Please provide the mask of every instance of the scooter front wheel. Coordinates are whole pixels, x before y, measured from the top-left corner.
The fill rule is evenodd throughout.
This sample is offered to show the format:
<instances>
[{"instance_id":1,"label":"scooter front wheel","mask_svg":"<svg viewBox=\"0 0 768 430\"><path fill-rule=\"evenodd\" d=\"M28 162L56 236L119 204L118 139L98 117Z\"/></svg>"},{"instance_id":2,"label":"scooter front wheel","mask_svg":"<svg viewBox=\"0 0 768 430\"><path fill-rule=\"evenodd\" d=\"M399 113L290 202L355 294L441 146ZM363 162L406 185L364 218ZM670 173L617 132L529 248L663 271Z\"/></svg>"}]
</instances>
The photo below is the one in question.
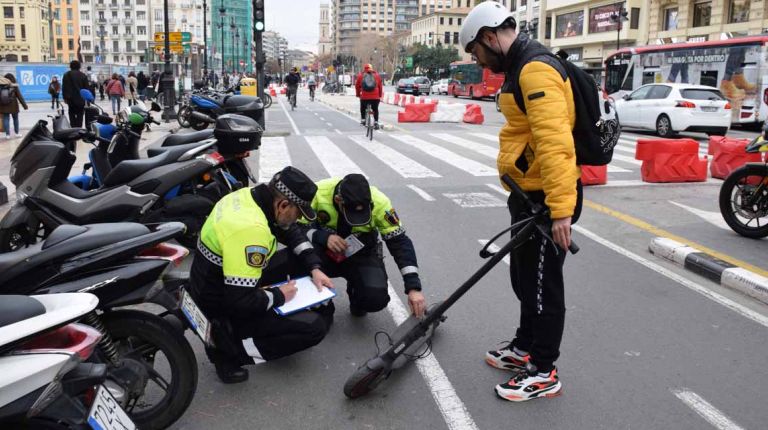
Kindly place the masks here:
<instances>
[{"instance_id":1,"label":"scooter front wheel","mask_svg":"<svg viewBox=\"0 0 768 430\"><path fill-rule=\"evenodd\" d=\"M189 106L184 105L180 108L177 116L177 120L179 124L182 128L189 128L191 125L189 119L193 109Z\"/></svg>"},{"instance_id":2,"label":"scooter front wheel","mask_svg":"<svg viewBox=\"0 0 768 430\"><path fill-rule=\"evenodd\" d=\"M343 388L344 393L348 398L353 399L361 397L374 390L383 380L387 378L390 372L384 368L370 369L366 363L355 371L355 373L348 378Z\"/></svg>"}]
</instances>

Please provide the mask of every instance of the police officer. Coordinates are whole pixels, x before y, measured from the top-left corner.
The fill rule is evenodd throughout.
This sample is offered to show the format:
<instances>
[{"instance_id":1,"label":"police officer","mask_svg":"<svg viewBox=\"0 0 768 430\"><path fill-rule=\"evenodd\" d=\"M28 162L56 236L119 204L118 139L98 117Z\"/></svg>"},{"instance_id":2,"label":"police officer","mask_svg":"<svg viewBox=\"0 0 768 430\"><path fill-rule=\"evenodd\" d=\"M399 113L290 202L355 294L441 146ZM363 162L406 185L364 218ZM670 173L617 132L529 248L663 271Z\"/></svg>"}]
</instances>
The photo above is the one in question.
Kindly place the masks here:
<instances>
[{"instance_id":1,"label":"police officer","mask_svg":"<svg viewBox=\"0 0 768 430\"><path fill-rule=\"evenodd\" d=\"M316 219L310 204L318 187L301 171L289 166L276 174L269 183L241 189L226 196L218 202L202 228L190 275L192 297L212 324L215 348L207 348L208 355L215 366L217 374L224 383L236 383L248 380L248 372L240 366L284 357L318 344L325 336L333 321L333 303L287 316L280 316L272 310L291 300L296 294L295 280L285 283L287 278L310 275L315 286L333 288L332 281L320 270L321 262L304 233L295 223L301 214L307 219ZM287 247L277 251L278 242ZM278 288L269 286L283 282Z\"/></svg>"},{"instance_id":2,"label":"police officer","mask_svg":"<svg viewBox=\"0 0 768 430\"><path fill-rule=\"evenodd\" d=\"M360 174L349 174L342 179L330 178L317 183L318 190L312 202L312 208L317 212L317 219L307 231L307 235L319 250L323 263L322 269L331 277L342 277L346 279L351 312L355 317L382 310L389 303L387 276L383 260L383 250L377 236L381 235L401 272L410 308L417 317L423 316L427 304L422 293L415 250L411 239L407 236L389 199L375 187L370 186L366 178ZM343 258L349 245L344 239L353 234L365 247L348 258Z\"/></svg>"}]
</instances>

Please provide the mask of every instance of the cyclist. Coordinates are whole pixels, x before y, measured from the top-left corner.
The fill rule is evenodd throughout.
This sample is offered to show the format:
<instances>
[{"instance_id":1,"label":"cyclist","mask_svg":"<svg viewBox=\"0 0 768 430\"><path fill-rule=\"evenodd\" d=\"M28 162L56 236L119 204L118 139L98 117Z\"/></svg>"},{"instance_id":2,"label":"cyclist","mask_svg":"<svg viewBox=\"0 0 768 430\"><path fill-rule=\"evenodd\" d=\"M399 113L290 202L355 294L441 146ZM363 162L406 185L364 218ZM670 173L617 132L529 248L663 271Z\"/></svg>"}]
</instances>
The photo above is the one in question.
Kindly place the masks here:
<instances>
[{"instance_id":1,"label":"cyclist","mask_svg":"<svg viewBox=\"0 0 768 430\"><path fill-rule=\"evenodd\" d=\"M307 80L307 84L310 94L310 99L314 100L315 92L317 85L317 83L314 75L310 75L308 79Z\"/></svg>"},{"instance_id":2,"label":"cyclist","mask_svg":"<svg viewBox=\"0 0 768 430\"><path fill-rule=\"evenodd\" d=\"M366 119L366 112L367 106L371 106L374 116L375 123L374 128L379 130L379 106L380 100L383 94L383 89L381 77L373 68L372 64L365 64L364 69L357 77L355 83L356 95L360 100L361 125L365 125Z\"/></svg>"},{"instance_id":3,"label":"cyclist","mask_svg":"<svg viewBox=\"0 0 768 430\"><path fill-rule=\"evenodd\" d=\"M559 358L565 318L563 266L567 249L571 240L571 224L578 219L581 208L582 196L572 131L576 120L574 92L564 66L544 47L525 32L516 32L516 22L508 10L497 2L484 2L473 8L465 19L460 34L460 42L464 50L477 59L477 64L496 73L506 73L506 81L500 96L500 103L506 122L500 133L500 149L497 162L499 174L509 174L534 202L547 205L551 213L551 236L560 248L559 252L538 232L511 254L510 276L514 291L521 303L520 324L511 343L502 349L488 352L484 360L491 366L517 372L509 381L494 387L499 397L516 402L560 395L563 389L554 362ZM524 212L516 200L510 197L508 205L513 223L524 217ZM524 95L524 111L517 107L513 90L517 84ZM523 58L531 59L521 64Z\"/></svg>"},{"instance_id":4,"label":"cyclist","mask_svg":"<svg viewBox=\"0 0 768 430\"><path fill-rule=\"evenodd\" d=\"M286 84L288 89L287 94L289 101L291 100L291 96L294 95L294 106L298 105L297 104L297 94L298 86L301 82L301 77L297 68L298 67L292 67L289 74L285 77L284 81Z\"/></svg>"}]
</instances>

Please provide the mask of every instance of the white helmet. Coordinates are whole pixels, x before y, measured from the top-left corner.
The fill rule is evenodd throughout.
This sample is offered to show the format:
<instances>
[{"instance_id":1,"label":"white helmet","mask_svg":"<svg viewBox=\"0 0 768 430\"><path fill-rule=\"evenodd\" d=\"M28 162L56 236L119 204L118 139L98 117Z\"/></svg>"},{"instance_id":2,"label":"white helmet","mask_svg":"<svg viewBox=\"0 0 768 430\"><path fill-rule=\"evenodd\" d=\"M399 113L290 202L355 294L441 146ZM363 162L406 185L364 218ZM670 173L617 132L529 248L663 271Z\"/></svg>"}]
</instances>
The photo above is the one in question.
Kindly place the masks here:
<instances>
[{"instance_id":1,"label":"white helmet","mask_svg":"<svg viewBox=\"0 0 768 430\"><path fill-rule=\"evenodd\" d=\"M494 1L484 1L472 9L466 18L460 32L459 39L461 45L465 52L467 52L467 46L471 43L475 41L481 29L486 27L491 28L497 28L510 18L514 19L509 11L502 5Z\"/></svg>"}]
</instances>

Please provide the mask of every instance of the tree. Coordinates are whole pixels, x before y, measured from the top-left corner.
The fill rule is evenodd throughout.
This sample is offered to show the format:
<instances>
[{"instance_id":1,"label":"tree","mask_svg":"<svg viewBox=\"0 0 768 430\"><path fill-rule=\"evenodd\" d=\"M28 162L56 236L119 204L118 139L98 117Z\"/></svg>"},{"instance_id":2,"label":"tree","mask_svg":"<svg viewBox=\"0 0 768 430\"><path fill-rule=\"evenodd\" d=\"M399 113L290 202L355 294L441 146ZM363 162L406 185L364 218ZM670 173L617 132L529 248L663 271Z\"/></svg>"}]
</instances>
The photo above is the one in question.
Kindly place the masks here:
<instances>
[{"instance_id":1,"label":"tree","mask_svg":"<svg viewBox=\"0 0 768 430\"><path fill-rule=\"evenodd\" d=\"M439 43L433 47L417 43L411 48L410 53L413 57L413 61L414 69L418 68L420 72L433 80L441 77L447 75L450 63L460 59L457 49L450 47L445 47Z\"/></svg>"},{"instance_id":2,"label":"tree","mask_svg":"<svg viewBox=\"0 0 768 430\"><path fill-rule=\"evenodd\" d=\"M272 74L276 74L280 72L280 66L277 60L273 59L268 59L264 67L265 73Z\"/></svg>"}]
</instances>

